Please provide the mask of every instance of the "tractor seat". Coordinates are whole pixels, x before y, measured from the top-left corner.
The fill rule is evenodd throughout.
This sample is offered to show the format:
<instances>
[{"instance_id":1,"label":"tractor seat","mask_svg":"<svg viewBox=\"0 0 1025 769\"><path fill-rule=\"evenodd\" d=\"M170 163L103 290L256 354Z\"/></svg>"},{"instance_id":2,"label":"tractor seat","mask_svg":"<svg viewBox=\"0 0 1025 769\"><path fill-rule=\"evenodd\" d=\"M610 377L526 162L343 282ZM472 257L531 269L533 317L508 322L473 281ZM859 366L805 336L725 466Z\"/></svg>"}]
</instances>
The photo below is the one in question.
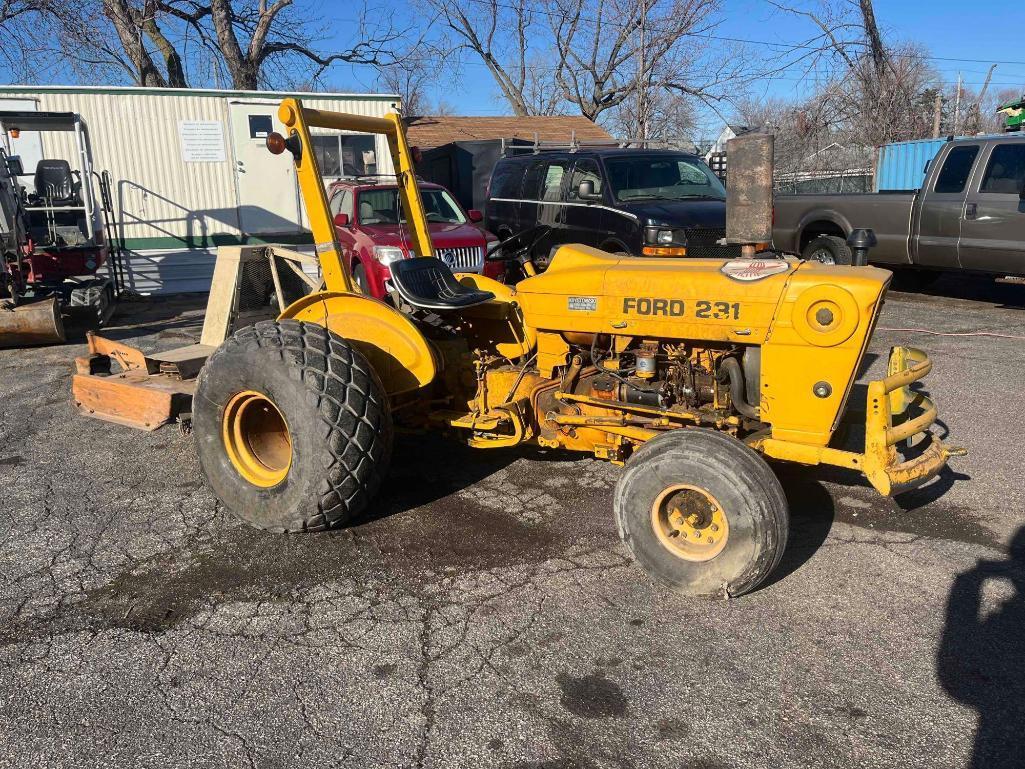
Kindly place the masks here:
<instances>
[{"instance_id":1,"label":"tractor seat","mask_svg":"<svg viewBox=\"0 0 1025 769\"><path fill-rule=\"evenodd\" d=\"M437 310L456 310L482 304L496 297L493 293L472 288L459 283L448 266L438 258L432 256L398 260L390 264L391 277L396 289L402 298L411 305L418 308Z\"/></svg>"}]
</instances>

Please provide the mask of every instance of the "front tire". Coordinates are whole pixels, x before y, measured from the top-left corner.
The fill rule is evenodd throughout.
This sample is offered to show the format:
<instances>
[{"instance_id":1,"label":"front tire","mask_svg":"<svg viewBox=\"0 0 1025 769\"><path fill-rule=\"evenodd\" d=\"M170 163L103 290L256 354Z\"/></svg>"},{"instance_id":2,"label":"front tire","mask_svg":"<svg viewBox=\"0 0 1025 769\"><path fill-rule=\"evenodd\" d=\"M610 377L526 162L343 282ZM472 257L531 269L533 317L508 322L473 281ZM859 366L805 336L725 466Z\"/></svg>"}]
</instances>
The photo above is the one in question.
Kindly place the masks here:
<instances>
[{"instance_id":1,"label":"front tire","mask_svg":"<svg viewBox=\"0 0 1025 769\"><path fill-rule=\"evenodd\" d=\"M778 565L788 538L789 518L787 501L779 481L762 457L733 437L707 429L687 428L674 430L647 442L629 459L615 489L614 508L620 535L646 573L680 594L729 597L753 591Z\"/></svg>"},{"instance_id":2,"label":"front tire","mask_svg":"<svg viewBox=\"0 0 1025 769\"><path fill-rule=\"evenodd\" d=\"M344 524L368 507L389 467L392 444L392 422L384 389L367 360L345 340L319 325L286 320L262 322L240 330L217 349L199 374L193 408L193 425L201 467L217 498L233 513L254 527L276 531L317 531Z\"/></svg>"},{"instance_id":3,"label":"front tire","mask_svg":"<svg viewBox=\"0 0 1025 769\"><path fill-rule=\"evenodd\" d=\"M833 265L852 265L852 251L843 237L829 235L820 235L809 242L802 253L802 258L808 261L817 261L824 264Z\"/></svg>"}]
</instances>

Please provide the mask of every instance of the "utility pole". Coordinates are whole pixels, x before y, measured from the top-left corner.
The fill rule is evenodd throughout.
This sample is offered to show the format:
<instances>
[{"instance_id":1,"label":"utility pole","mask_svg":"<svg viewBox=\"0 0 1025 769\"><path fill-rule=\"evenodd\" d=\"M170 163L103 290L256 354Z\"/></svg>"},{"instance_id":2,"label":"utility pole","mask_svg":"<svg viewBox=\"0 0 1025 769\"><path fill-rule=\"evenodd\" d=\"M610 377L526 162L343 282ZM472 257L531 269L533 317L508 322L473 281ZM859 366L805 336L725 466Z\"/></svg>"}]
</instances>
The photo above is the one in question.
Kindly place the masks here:
<instances>
[{"instance_id":1,"label":"utility pole","mask_svg":"<svg viewBox=\"0 0 1025 769\"><path fill-rule=\"evenodd\" d=\"M934 111L932 137L935 138L939 138L941 125L942 101L942 94L937 92L934 103Z\"/></svg>"},{"instance_id":2,"label":"utility pole","mask_svg":"<svg viewBox=\"0 0 1025 769\"><path fill-rule=\"evenodd\" d=\"M647 92L647 78L645 70L645 36L647 0L641 0L640 7L638 57L638 71L637 78L638 84L637 105L639 137L642 141L647 140Z\"/></svg>"},{"instance_id":3,"label":"utility pole","mask_svg":"<svg viewBox=\"0 0 1025 769\"><path fill-rule=\"evenodd\" d=\"M958 76L955 103L953 127L953 135L957 136L960 119L960 108L962 84L962 79L961 74L959 71Z\"/></svg>"}]
</instances>

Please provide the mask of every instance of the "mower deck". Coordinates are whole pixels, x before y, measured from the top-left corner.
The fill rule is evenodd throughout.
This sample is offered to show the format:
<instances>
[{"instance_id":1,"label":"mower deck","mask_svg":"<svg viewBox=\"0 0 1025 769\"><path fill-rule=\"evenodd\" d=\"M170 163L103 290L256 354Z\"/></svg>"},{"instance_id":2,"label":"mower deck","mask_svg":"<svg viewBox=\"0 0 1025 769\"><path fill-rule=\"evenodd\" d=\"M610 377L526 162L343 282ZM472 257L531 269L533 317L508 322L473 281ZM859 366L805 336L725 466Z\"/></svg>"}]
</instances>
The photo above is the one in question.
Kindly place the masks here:
<instances>
[{"instance_id":1,"label":"mower deck","mask_svg":"<svg viewBox=\"0 0 1025 769\"><path fill-rule=\"evenodd\" d=\"M188 345L148 357L136 349L91 333L88 337L90 355L76 359L76 373L73 377L72 390L75 406L86 415L147 431L151 431L189 414L196 383L195 377L214 348L200 344ZM121 371L112 371L112 362L116 362Z\"/></svg>"}]
</instances>

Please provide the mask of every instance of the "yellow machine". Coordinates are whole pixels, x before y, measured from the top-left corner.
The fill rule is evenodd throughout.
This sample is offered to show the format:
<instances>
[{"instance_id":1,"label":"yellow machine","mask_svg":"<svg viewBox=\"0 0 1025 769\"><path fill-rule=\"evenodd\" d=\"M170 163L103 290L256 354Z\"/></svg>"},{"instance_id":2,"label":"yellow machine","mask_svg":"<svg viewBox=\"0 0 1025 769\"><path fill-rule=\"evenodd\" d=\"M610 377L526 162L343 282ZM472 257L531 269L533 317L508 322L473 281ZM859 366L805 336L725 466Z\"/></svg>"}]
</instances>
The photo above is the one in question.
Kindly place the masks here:
<instances>
[{"instance_id":1,"label":"yellow machine","mask_svg":"<svg viewBox=\"0 0 1025 769\"><path fill-rule=\"evenodd\" d=\"M185 381L179 392L192 393L193 426L203 471L218 498L252 525L279 531L319 530L342 524L370 505L388 468L395 425L452 431L482 450L526 443L585 452L624 466L613 503L619 532L642 566L654 577L685 594L739 595L755 588L777 565L788 538L786 497L765 458L858 470L882 494L896 493L932 479L956 452L928 432L937 412L926 395L909 387L930 372L931 363L920 350L894 348L886 378L869 383L863 413L852 399L854 383L892 274L872 267L838 267L772 257L728 261L623 257L576 245L560 248L547 271L511 287L476 274L454 275L434 254L402 124L397 116L370 118L309 110L291 98L278 111L289 136L271 135L268 149L293 155L325 284L284 309L277 319L241 328L209 355L194 382ZM360 294L343 262L310 137L309 127L384 133L392 152L413 255L391 265L399 302L394 305ZM80 363L75 399L101 417L114 397L103 389L110 358L132 360L131 353L94 338L92 358ZM137 356L132 391L156 389L164 364ZM107 418L133 423L132 415L107 413ZM847 446L843 437L855 433L856 447Z\"/></svg>"}]
</instances>

